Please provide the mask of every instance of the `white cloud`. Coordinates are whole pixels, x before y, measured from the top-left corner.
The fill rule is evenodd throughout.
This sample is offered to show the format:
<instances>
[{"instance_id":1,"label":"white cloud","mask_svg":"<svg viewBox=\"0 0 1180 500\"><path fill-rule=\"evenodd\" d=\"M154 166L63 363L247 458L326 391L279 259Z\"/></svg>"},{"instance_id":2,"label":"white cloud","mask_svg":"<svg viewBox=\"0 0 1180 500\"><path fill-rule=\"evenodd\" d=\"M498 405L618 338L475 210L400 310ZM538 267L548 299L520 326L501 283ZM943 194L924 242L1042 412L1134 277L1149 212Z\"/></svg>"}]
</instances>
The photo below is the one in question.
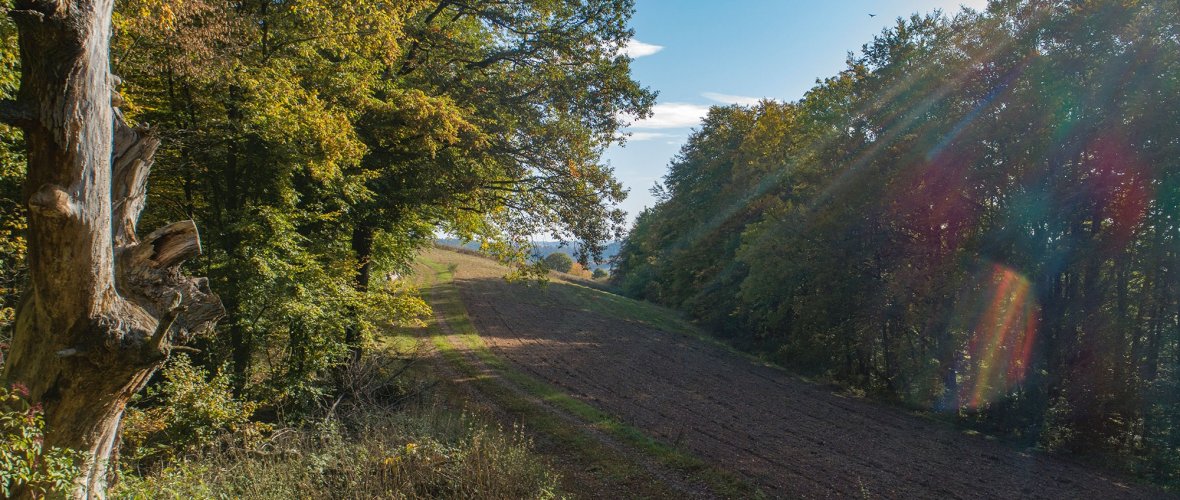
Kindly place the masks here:
<instances>
[{"instance_id":1,"label":"white cloud","mask_svg":"<svg viewBox=\"0 0 1180 500\"><path fill-rule=\"evenodd\" d=\"M621 51L621 53L633 59L655 54L663 50L663 46L645 43L632 38Z\"/></svg>"},{"instance_id":2,"label":"white cloud","mask_svg":"<svg viewBox=\"0 0 1180 500\"><path fill-rule=\"evenodd\" d=\"M630 132L626 137L628 141L646 141L658 139L678 137L674 134L658 132Z\"/></svg>"},{"instance_id":3,"label":"white cloud","mask_svg":"<svg viewBox=\"0 0 1180 500\"><path fill-rule=\"evenodd\" d=\"M711 100L726 104L735 104L745 106L752 106L758 104L763 98L755 97L725 94L712 92L705 92L700 95Z\"/></svg>"},{"instance_id":4,"label":"white cloud","mask_svg":"<svg viewBox=\"0 0 1180 500\"><path fill-rule=\"evenodd\" d=\"M651 117L632 123L629 128L642 129L657 129L688 128L698 125L709 110L710 106L687 103L661 103L653 106Z\"/></svg>"}]
</instances>

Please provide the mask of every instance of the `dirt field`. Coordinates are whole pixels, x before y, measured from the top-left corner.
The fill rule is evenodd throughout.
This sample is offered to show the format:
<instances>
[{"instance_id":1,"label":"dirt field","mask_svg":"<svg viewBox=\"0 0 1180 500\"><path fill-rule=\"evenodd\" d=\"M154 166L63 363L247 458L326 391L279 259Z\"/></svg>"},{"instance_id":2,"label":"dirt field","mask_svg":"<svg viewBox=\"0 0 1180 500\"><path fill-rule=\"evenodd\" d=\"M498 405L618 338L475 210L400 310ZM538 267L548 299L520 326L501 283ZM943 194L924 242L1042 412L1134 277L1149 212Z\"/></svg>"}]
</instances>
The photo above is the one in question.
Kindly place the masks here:
<instances>
[{"instance_id":1,"label":"dirt field","mask_svg":"<svg viewBox=\"0 0 1180 500\"><path fill-rule=\"evenodd\" d=\"M438 283L439 273L423 263L414 269L434 311L427 338L434 342L444 342L457 357L449 357L437 349L429 349L435 376L451 382L438 387L446 394L439 403L500 423L503 429L522 425L533 444L533 450L550 463L560 475L562 496L570 495L574 498L633 498L666 499L705 498L710 496L707 488L679 480L674 471L655 463L641 452L622 443L593 425L537 396L505 377L497 367L490 366L468 346L464 333L471 330L456 287L449 283Z\"/></svg>"},{"instance_id":2,"label":"dirt field","mask_svg":"<svg viewBox=\"0 0 1180 500\"><path fill-rule=\"evenodd\" d=\"M896 409L833 394L830 389L801 381L674 328L656 328L669 320L645 318L643 306L597 291L558 281L544 287L505 283L502 268L480 258L434 250L426 258L455 264L455 282L473 323L492 351L526 372L663 440L745 477L771 498L1152 498L1165 496L1154 489L1117 481L1109 475L1037 453L1026 453Z\"/></svg>"}]
</instances>

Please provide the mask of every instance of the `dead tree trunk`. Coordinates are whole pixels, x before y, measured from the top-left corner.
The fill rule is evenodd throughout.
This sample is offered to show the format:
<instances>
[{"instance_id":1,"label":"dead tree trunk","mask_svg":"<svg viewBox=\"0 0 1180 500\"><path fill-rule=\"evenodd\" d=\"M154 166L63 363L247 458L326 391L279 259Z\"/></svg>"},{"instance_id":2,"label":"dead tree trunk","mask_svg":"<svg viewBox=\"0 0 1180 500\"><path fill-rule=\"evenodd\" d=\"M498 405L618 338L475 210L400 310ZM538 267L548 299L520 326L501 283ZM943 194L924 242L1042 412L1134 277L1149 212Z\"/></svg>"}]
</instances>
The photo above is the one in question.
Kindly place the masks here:
<instances>
[{"instance_id":1,"label":"dead tree trunk","mask_svg":"<svg viewBox=\"0 0 1180 500\"><path fill-rule=\"evenodd\" d=\"M28 260L31 285L17 313L16 327L2 379L27 385L33 399L43 404L46 420L46 445L73 448L88 453L89 461L73 495L80 498L104 496L108 460L118 440L118 427L126 404L170 353L172 346L211 329L224 312L219 300L208 289L206 280L183 277L179 268L183 261L200 254L199 238L192 221L175 223L151 233L141 242L136 236L136 223L144 205L146 181L158 140L148 129L128 127L118 110L117 79L109 74L109 43L113 0L17 0L11 14L19 29L22 78L17 100L0 104L0 119L23 128L28 150L26 195L29 209Z\"/></svg>"}]
</instances>

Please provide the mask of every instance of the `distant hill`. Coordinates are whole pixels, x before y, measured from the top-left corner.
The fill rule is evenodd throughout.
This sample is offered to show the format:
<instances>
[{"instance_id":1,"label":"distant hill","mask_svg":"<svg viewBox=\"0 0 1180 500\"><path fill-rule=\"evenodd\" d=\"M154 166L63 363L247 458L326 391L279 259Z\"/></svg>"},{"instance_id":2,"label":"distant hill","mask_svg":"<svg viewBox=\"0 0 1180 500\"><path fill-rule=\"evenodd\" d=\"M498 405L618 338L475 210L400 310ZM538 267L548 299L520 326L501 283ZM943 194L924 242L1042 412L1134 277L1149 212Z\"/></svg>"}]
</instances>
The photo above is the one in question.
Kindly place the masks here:
<instances>
[{"instance_id":1,"label":"distant hill","mask_svg":"<svg viewBox=\"0 0 1180 500\"><path fill-rule=\"evenodd\" d=\"M535 258L542 259L553 253L562 252L574 256L580 246L575 242L569 242L564 244L554 241L533 241L534 248L532 253ZM600 261L590 263L590 270L599 269L609 270L609 261L618 253L621 243L616 241L606 244ZM443 245L479 250L479 242L471 242L464 244L458 238L442 238L435 241Z\"/></svg>"}]
</instances>

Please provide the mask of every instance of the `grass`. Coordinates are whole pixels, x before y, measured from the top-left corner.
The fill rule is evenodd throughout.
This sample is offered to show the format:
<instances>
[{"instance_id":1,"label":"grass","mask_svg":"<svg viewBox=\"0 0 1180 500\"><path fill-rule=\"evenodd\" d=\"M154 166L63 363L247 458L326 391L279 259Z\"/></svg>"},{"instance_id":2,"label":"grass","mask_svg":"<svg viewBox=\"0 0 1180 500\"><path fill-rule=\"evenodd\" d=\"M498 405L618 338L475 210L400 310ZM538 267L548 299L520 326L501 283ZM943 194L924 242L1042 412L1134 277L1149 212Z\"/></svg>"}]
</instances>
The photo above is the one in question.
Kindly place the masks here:
<instances>
[{"instance_id":1,"label":"grass","mask_svg":"<svg viewBox=\"0 0 1180 500\"><path fill-rule=\"evenodd\" d=\"M530 402L495 381L497 376L524 390L529 395L578 418L589 425L631 446L660 463L707 485L716 493L727 497L746 498L758 495L753 486L724 471L710 465L692 455L652 438L641 431L588 404L569 396L551 385L516 370L489 349L472 324L453 283L455 266L421 259L434 275L429 278L435 294L433 305L445 318L451 332L463 344L456 347L436 325L431 341L447 360L464 372L484 392L515 414L527 416L535 429L548 434L588 457L602 469L611 471L614 476L636 474L634 467L621 464L613 450L605 449L592 438L572 432L562 419ZM551 284L543 289L534 288L532 292L548 294L546 298L567 307L574 307L643 323L655 328L697 336L702 335L694 327L665 309L624 298L597 289L566 283ZM460 350L464 349L497 374L493 377L477 373L478 368Z\"/></svg>"},{"instance_id":2,"label":"grass","mask_svg":"<svg viewBox=\"0 0 1180 500\"><path fill-rule=\"evenodd\" d=\"M112 498L146 499L165 498L185 499L238 498L264 499L321 498L557 498L558 478L554 471L531 451L532 444L519 428L509 431L488 426L469 416L431 409L425 411L369 414L346 423L332 419L310 428L275 434L262 448L212 447L192 453L145 476L127 475L111 493Z\"/></svg>"}]
</instances>

